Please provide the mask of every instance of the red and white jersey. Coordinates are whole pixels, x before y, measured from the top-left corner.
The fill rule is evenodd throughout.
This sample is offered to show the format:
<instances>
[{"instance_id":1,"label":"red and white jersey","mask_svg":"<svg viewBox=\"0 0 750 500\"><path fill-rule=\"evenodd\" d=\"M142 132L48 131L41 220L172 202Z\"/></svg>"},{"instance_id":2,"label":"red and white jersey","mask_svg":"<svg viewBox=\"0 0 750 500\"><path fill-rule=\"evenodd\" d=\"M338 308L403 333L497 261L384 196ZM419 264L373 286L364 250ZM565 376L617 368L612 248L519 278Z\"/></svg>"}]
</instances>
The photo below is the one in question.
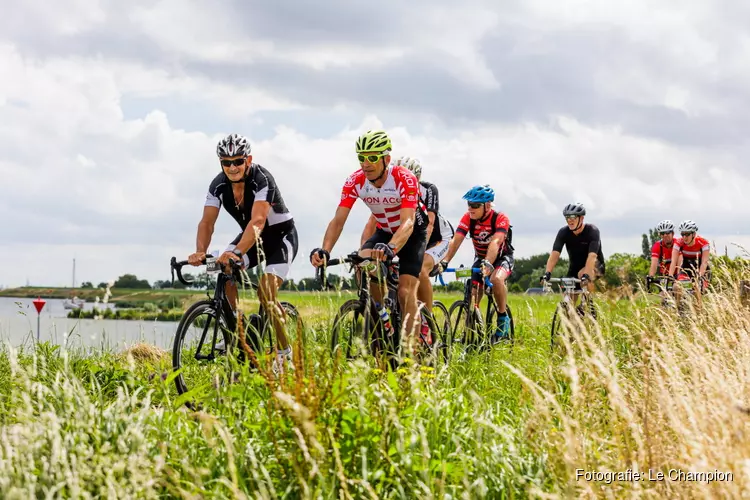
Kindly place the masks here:
<instances>
[{"instance_id":1,"label":"red and white jersey","mask_svg":"<svg viewBox=\"0 0 750 500\"><path fill-rule=\"evenodd\" d=\"M376 219L379 228L391 234L395 233L400 225L400 209L405 208L415 208L418 226L424 215L424 207L420 200L420 185L414 174L404 167L391 165L387 170L385 183L379 189L368 181L364 172L360 169L348 177L343 187L339 206L352 208L357 198L362 199L369 208Z\"/></svg>"},{"instance_id":2,"label":"red and white jersey","mask_svg":"<svg viewBox=\"0 0 750 500\"><path fill-rule=\"evenodd\" d=\"M698 235L696 235L692 244L690 245L685 245L683 238L677 238L674 242L674 248L679 251L677 252L682 254L684 259L699 259L704 250L710 250L710 244L706 239Z\"/></svg>"}]
</instances>

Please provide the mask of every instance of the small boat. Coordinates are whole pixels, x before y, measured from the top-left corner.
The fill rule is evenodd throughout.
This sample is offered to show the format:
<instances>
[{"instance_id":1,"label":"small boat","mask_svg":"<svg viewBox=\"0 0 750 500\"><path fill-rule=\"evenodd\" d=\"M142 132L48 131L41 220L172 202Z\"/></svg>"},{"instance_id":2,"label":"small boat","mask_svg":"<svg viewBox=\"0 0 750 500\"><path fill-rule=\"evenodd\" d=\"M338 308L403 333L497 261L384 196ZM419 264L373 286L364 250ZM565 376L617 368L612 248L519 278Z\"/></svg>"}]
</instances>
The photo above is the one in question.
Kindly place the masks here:
<instances>
[{"instance_id":1,"label":"small boat","mask_svg":"<svg viewBox=\"0 0 750 500\"><path fill-rule=\"evenodd\" d=\"M67 299L63 302L63 306L65 310L72 309L80 309L84 307L85 301L86 300L80 299L76 296L71 299Z\"/></svg>"}]
</instances>

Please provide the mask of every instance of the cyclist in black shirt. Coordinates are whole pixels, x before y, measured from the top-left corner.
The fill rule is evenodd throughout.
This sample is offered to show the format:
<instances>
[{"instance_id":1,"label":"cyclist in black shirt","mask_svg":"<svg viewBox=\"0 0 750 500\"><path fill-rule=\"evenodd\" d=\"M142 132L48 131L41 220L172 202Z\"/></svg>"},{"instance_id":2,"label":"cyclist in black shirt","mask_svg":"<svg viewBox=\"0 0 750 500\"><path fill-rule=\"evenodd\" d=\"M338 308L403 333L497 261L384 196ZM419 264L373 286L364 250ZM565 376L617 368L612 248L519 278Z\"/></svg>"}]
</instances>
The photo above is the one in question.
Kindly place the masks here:
<instances>
[{"instance_id":1,"label":"cyclist in black shirt","mask_svg":"<svg viewBox=\"0 0 750 500\"><path fill-rule=\"evenodd\" d=\"M551 277L551 273L559 259L563 246L566 247L569 259L569 266L566 277L576 277L585 282L590 292L594 290L594 280L604 274L605 266L599 230L595 225L583 223L586 212L585 207L579 203L567 205L563 210L567 225L561 228L558 232L541 281L545 282Z\"/></svg>"},{"instance_id":2,"label":"cyclist in black shirt","mask_svg":"<svg viewBox=\"0 0 750 500\"><path fill-rule=\"evenodd\" d=\"M195 252L188 257L188 262L196 267L204 259L222 206L237 222L242 230L216 260L225 267L229 260L242 261L247 270L264 261L265 267L259 282L259 297L267 311L284 311L277 299L277 291L290 271L290 266L298 251L298 237L293 218L285 204L275 180L268 170L252 162L251 147L247 138L237 134L230 134L218 143L216 150L223 170L211 182L205 201L203 215L198 227ZM277 353L277 367L281 368L283 357L290 358L291 350L283 330L283 318L272 314L274 327L280 347ZM237 285L233 282L229 282L226 289L227 297L236 311L238 297Z\"/></svg>"}]
</instances>

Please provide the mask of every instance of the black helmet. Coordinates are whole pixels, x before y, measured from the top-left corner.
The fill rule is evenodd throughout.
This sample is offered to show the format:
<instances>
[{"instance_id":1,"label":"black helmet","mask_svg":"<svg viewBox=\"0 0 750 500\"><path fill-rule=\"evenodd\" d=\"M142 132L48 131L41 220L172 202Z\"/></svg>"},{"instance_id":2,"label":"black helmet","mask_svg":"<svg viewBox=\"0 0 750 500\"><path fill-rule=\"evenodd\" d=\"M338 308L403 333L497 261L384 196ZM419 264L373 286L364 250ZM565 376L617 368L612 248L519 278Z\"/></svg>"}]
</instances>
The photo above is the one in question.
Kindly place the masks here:
<instances>
[{"instance_id":1,"label":"black helmet","mask_svg":"<svg viewBox=\"0 0 750 500\"><path fill-rule=\"evenodd\" d=\"M586 210L584 206L580 203L573 203L565 206L563 210L563 216L569 216L573 215L576 216L586 216Z\"/></svg>"}]
</instances>

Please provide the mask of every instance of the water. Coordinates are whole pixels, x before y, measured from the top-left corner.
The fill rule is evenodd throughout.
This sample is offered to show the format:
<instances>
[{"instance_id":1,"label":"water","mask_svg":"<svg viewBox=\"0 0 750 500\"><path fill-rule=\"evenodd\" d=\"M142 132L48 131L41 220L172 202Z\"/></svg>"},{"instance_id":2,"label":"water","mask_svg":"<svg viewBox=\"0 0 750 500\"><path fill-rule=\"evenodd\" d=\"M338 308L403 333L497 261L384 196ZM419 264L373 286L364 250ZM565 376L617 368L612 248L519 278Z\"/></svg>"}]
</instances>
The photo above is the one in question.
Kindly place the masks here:
<instances>
[{"instance_id":1,"label":"water","mask_svg":"<svg viewBox=\"0 0 750 500\"><path fill-rule=\"evenodd\" d=\"M45 299L46 303L40 317L40 341L47 341L72 348L119 350L139 342L146 342L170 350L178 322L130 320L104 320L67 318L68 311L63 308L64 299ZM35 342L37 333L37 313L31 298L16 298L0 297L0 343L9 342L13 347L30 346ZM83 310L91 310L95 303L86 303ZM98 308L102 309L103 305L99 304ZM108 306L114 310L113 305Z\"/></svg>"}]
</instances>

